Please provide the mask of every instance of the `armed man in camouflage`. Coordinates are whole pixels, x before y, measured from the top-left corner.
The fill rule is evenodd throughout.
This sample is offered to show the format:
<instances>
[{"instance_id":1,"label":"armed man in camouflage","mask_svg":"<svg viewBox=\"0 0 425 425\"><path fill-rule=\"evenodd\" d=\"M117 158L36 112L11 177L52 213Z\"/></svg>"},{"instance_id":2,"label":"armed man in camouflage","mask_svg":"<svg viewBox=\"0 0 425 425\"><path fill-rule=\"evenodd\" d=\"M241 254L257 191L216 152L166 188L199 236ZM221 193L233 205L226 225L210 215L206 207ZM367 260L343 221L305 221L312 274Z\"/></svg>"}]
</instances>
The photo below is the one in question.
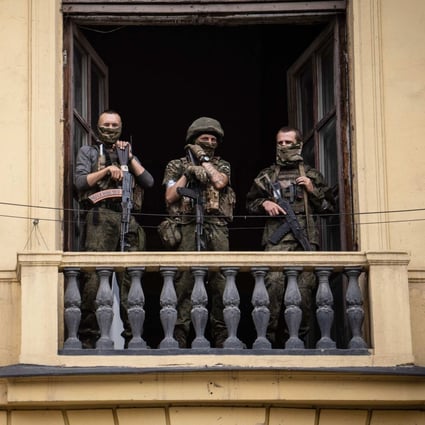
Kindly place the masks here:
<instances>
[{"instance_id":1,"label":"armed man in camouflage","mask_svg":"<svg viewBox=\"0 0 425 425\"><path fill-rule=\"evenodd\" d=\"M268 214L271 218L266 221L263 234L262 243L266 251L300 251L304 249L299 238L291 230L284 235L276 242L272 236L282 224L283 218L287 213L276 201L271 184L277 181L280 185L282 197L289 201L303 233L307 237L310 250L319 250L319 235L314 214L327 213L334 211L335 202L330 189L326 184L322 175L319 171L304 164L301 154L303 141L299 129L288 127L282 127L276 134L276 163L262 170L255 179L253 184L247 196L247 208L250 213L257 214ZM280 346L285 332L278 332L278 326L279 320L282 316L282 305L285 289L285 278L282 272L269 272L266 277L266 284L270 299L270 319L268 329L268 337L274 346ZM309 325L311 318L312 298L316 283L314 273L302 272L298 277L298 285L301 295L302 322L300 329L300 337L305 338L309 330Z\"/></svg>"},{"instance_id":2,"label":"armed man in camouflage","mask_svg":"<svg viewBox=\"0 0 425 425\"><path fill-rule=\"evenodd\" d=\"M166 167L163 182L166 188L165 199L170 216L174 223L175 238L170 245L179 251L197 251L196 218L194 200L179 194L178 188L193 187L199 189L202 200L203 223L201 249L212 251L229 251L228 228L227 224L232 218L235 196L233 191L229 185L231 172L229 163L214 154L218 145L223 139L224 133L221 125L217 120L206 117L202 117L195 120L188 129L186 139L188 156L177 159L170 161ZM225 282L224 276L218 272L209 274L207 288L209 295L211 310L210 316L211 334L215 347L222 347L227 335L223 317L223 304L222 299ZM178 316L175 331L175 336L181 348L187 347L191 321L191 294L194 283L193 277L190 272L183 272L176 282L176 289L178 300Z\"/></svg>"},{"instance_id":3,"label":"armed man in camouflage","mask_svg":"<svg viewBox=\"0 0 425 425\"><path fill-rule=\"evenodd\" d=\"M83 210L88 210L86 217L85 243L84 247L85 251L113 251L120 250L120 233L122 209L121 204L123 198L119 195L108 197L93 204L97 194L102 193L108 194L108 189L119 189L124 176L118 160L118 150L124 150L129 146L128 163L128 169L133 174L136 184L133 190L134 200L134 211L140 210L142 201L144 188L149 188L153 186L154 182L152 175L143 167L141 163L131 151L131 145L126 141L119 140L122 129L122 123L120 115L112 110L107 110L100 115L98 121L98 139L95 144L82 146L77 155L74 177L74 183L79 195L80 204ZM94 304L99 283L96 273L90 273L85 281L82 292L82 302L81 306L82 316L79 333L84 348L94 348L99 335L99 330L95 314L96 308ZM130 282L129 275L118 274L117 279L120 285L121 315L124 325L124 337L127 343L130 338L131 332L127 317L126 303ZM129 230L126 236L128 250L133 251L143 250L145 245L145 233L132 215L129 225Z\"/></svg>"}]
</instances>

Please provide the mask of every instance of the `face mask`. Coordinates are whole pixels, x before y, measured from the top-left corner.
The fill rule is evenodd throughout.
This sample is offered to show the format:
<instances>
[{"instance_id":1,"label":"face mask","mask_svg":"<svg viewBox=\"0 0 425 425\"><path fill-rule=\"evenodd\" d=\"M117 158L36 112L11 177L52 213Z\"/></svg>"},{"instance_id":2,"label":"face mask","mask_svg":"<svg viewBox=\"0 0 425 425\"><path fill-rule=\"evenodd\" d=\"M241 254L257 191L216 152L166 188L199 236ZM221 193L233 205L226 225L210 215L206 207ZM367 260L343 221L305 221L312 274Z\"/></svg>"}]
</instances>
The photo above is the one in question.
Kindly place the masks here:
<instances>
[{"instance_id":1,"label":"face mask","mask_svg":"<svg viewBox=\"0 0 425 425\"><path fill-rule=\"evenodd\" d=\"M276 155L276 163L279 165L287 165L293 163L301 162L303 159L301 155L302 145L301 143L297 143L292 145L286 146L277 146Z\"/></svg>"},{"instance_id":2,"label":"face mask","mask_svg":"<svg viewBox=\"0 0 425 425\"><path fill-rule=\"evenodd\" d=\"M215 147L217 147L213 145L209 142L205 142L197 140L196 139L195 144L200 146L205 152L205 154L211 158L214 157Z\"/></svg>"},{"instance_id":3,"label":"face mask","mask_svg":"<svg viewBox=\"0 0 425 425\"><path fill-rule=\"evenodd\" d=\"M104 143L108 145L113 145L119 138L121 134L122 128L121 126L113 128L108 127L98 126L98 131L99 139Z\"/></svg>"}]
</instances>

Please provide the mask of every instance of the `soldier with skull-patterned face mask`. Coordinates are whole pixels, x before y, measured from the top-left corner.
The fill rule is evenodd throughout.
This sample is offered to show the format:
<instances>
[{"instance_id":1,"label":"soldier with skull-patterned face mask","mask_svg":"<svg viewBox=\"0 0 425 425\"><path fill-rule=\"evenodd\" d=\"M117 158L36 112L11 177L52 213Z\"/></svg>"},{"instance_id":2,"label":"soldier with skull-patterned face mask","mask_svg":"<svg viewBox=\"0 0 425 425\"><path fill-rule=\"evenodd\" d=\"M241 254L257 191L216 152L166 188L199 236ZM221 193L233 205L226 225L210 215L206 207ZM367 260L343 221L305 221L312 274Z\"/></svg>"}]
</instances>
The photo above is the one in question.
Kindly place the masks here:
<instances>
[{"instance_id":1,"label":"soldier with skull-patterned face mask","mask_svg":"<svg viewBox=\"0 0 425 425\"><path fill-rule=\"evenodd\" d=\"M334 212L335 202L331 190L326 184L322 175L319 171L304 164L301 152L303 144L301 134L298 129L290 127L283 127L276 133L276 163L262 170L255 179L247 196L247 210L253 214L265 214L269 217L266 222L263 234L262 243L266 251L302 251L306 245L312 250L317 250L319 246L319 238L315 215ZM279 347L288 336L285 329L281 331L278 328L279 318L283 317L282 306L286 283L282 272L269 272L266 277L266 284L270 300L270 317L267 335L274 346ZM298 277L298 285L301 295L302 320L300 330L300 336L305 339L308 333L311 316L313 294L316 284L314 273L302 272ZM274 237L278 228L283 225L286 212L276 201L276 196L273 189L278 181L279 195L288 201L306 238L307 242L291 231L284 234L277 242Z\"/></svg>"},{"instance_id":2,"label":"soldier with skull-patterned face mask","mask_svg":"<svg viewBox=\"0 0 425 425\"><path fill-rule=\"evenodd\" d=\"M161 238L167 247L181 251L194 251L200 249L210 251L229 251L228 222L232 220L235 195L230 186L230 164L216 155L216 149L223 140L224 134L221 124L217 120L207 117L199 117L188 127L186 138L186 156L171 161L167 164L163 181L166 189L165 201L170 216L159 229ZM176 289L178 300L178 315L174 335L181 349L188 346L191 327L191 294L195 281L189 271L184 271L176 278ZM210 316L211 336L214 346L221 348L227 337L227 332L223 317L223 303L222 299L226 278L219 272L209 273L207 287L211 308ZM202 240L197 240L196 209L194 199L180 194L179 188L195 187L202 200L201 204L203 219Z\"/></svg>"}]
</instances>

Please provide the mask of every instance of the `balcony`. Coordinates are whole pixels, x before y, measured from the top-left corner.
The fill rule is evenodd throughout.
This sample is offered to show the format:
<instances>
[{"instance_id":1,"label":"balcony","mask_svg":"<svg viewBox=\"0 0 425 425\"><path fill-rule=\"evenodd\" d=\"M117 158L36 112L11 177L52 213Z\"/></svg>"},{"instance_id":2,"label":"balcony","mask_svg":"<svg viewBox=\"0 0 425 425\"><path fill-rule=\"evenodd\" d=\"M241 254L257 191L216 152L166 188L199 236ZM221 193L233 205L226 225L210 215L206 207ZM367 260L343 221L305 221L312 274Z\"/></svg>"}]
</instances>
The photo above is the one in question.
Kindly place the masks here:
<instances>
[{"instance_id":1,"label":"balcony","mask_svg":"<svg viewBox=\"0 0 425 425\"><path fill-rule=\"evenodd\" d=\"M405 252L210 252L68 253L22 253L18 255L18 279L21 284L21 326L19 362L56 366L128 366L165 369L177 367L182 368L228 367L232 368L337 367L393 366L413 363L411 335L407 266L409 259ZM98 319L101 335L95 349L83 349L77 335L80 297L79 285L81 272L97 272L100 277L98 296ZM114 349L110 334L113 311L112 307L111 274L127 269L132 277L129 299L133 337L127 349ZM205 278L207 271L222 271L226 278L226 288L224 294L224 315L229 336L222 348L211 348L205 333L205 325L208 314ZM264 282L266 271L279 271L286 273L287 279L283 313L290 336L283 347L273 349L266 337L268 314L268 296ZM177 307L174 286L175 272L190 269L196 278L192 297L192 322L195 332L192 348L179 349L173 335ZM318 286L313 314L315 318L316 338L307 345L298 336L301 315L297 276L301 270L315 272ZM145 339L144 326L150 317L145 305L154 306L158 344L148 344ZM152 278L155 284L146 293L145 282ZM250 309L240 305L241 297L250 304ZM249 341L244 340L247 326L252 337ZM346 328L345 337L340 334L344 323Z\"/></svg>"}]
</instances>

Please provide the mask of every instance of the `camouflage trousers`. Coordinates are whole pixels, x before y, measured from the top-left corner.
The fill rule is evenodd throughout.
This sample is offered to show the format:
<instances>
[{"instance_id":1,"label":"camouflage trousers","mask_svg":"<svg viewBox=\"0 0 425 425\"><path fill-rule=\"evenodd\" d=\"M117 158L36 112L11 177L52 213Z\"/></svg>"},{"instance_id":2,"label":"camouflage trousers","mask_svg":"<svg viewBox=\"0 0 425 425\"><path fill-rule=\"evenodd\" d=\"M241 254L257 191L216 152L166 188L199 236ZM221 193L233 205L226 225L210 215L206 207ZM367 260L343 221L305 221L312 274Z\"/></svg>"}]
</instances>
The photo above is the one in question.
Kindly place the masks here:
<instances>
[{"instance_id":1,"label":"camouflage trousers","mask_svg":"<svg viewBox=\"0 0 425 425\"><path fill-rule=\"evenodd\" d=\"M119 251L120 244L121 213L101 207L92 209L87 213L86 222L86 230L85 251L99 252L110 251ZM95 312L96 308L95 301L99 284L99 279L96 273L87 273L82 285L81 320L79 330L79 336L84 348L94 348L97 340L100 334ZM116 276L120 291L120 314L124 329L122 334L127 344L131 337L131 330L127 313L127 299L131 283L131 279L127 272L119 272ZM127 237L127 241L130 246L129 251L138 251L144 249L145 241L144 231L134 218L135 217L131 217Z\"/></svg>"},{"instance_id":2,"label":"camouflage trousers","mask_svg":"<svg viewBox=\"0 0 425 425\"><path fill-rule=\"evenodd\" d=\"M285 306L283 302L286 288L286 275L282 272L274 272L268 272L265 278L266 287L269 295L270 301L269 307L270 311L270 318L267 332L267 336L274 347L283 347L285 341L289 336L284 319L284 312ZM310 330L311 324L313 317L312 313L314 292L317 285L314 273L310 272L302 272L298 275L297 282L301 297L301 301L302 319L299 331L299 337L305 340ZM268 244L265 248L266 251L301 251L303 250L297 241L289 240L285 240L276 245Z\"/></svg>"},{"instance_id":3,"label":"camouflage trousers","mask_svg":"<svg viewBox=\"0 0 425 425\"><path fill-rule=\"evenodd\" d=\"M227 337L227 329L224 322L223 313L224 306L222 298L225 286L225 276L220 272L212 272L208 274L206 288L208 294L210 317L209 316L211 338L215 347L221 347ZM175 330L175 337L179 343L180 348L186 348L188 345L189 334L191 329L191 312L192 308L191 295L194 284L194 279L190 271L183 271L176 276L176 290L178 302L178 315ZM205 223L204 230L207 251L229 251L229 246L228 230L227 226ZM180 251L195 251L196 247L195 224L190 223L181 225L181 231L182 237L181 242L177 249Z\"/></svg>"}]
</instances>

